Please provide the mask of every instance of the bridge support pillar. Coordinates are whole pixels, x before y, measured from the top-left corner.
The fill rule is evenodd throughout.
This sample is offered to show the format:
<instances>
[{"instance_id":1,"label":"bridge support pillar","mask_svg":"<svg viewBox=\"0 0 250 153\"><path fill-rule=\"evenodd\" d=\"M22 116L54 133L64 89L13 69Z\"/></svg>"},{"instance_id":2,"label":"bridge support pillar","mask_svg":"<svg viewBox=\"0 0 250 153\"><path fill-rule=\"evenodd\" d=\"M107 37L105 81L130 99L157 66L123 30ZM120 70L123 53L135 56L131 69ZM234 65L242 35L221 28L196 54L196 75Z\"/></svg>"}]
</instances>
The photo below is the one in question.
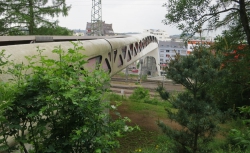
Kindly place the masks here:
<instances>
[{"instance_id":1,"label":"bridge support pillar","mask_svg":"<svg viewBox=\"0 0 250 153\"><path fill-rule=\"evenodd\" d=\"M159 59L158 49L156 49L151 52L146 55L148 56L145 56L141 59L143 59L143 64L141 66L143 67L139 70L143 71L140 73L144 75L149 75L154 77L155 76L160 76L160 72Z\"/></svg>"}]
</instances>

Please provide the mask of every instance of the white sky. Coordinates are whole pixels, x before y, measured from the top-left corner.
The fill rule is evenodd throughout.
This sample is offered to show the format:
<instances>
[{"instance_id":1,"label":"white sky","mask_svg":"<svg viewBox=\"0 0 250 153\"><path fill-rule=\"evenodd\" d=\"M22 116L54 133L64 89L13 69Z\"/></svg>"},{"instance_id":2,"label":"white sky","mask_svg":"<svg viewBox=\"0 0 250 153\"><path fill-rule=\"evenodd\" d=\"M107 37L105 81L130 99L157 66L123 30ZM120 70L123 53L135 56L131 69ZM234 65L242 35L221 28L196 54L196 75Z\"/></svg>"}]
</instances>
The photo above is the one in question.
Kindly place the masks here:
<instances>
[{"instance_id":1,"label":"white sky","mask_svg":"<svg viewBox=\"0 0 250 153\"><path fill-rule=\"evenodd\" d=\"M113 29L115 33L130 32L141 32L145 29L160 29L165 30L171 35L178 34L182 33L175 28L176 27L164 25L162 22L166 13L166 8L162 7L162 6L166 0L102 0L102 20L109 24L112 23L113 25ZM68 16L59 18L59 25L65 27L72 29L86 29L86 23L91 21L91 12L92 0L66 0L67 4L72 6Z\"/></svg>"},{"instance_id":2,"label":"white sky","mask_svg":"<svg viewBox=\"0 0 250 153\"><path fill-rule=\"evenodd\" d=\"M145 29L159 29L166 30L169 35L179 34L182 32L176 29L173 25L164 25L162 22L166 13L167 13L166 8L161 6L168 0L102 0L102 20L109 24L112 23L113 25L113 29L115 33L130 32L141 32ZM92 0L66 0L66 3L72 7L67 17L58 17L60 27L61 26L66 27L70 29L81 29L86 30L86 23L91 21L91 12Z\"/></svg>"}]
</instances>

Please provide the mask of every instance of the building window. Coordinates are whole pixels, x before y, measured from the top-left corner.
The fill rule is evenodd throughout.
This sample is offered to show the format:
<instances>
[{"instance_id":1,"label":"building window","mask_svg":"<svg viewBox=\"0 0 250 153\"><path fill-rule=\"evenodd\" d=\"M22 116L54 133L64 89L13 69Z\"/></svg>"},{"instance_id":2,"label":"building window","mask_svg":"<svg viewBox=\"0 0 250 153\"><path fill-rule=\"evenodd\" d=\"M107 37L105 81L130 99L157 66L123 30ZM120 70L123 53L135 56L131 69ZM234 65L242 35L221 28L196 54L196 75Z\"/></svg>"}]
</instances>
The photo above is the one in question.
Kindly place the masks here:
<instances>
[{"instance_id":1,"label":"building window","mask_svg":"<svg viewBox=\"0 0 250 153\"><path fill-rule=\"evenodd\" d=\"M166 52L170 52L170 50L166 50Z\"/></svg>"},{"instance_id":2,"label":"building window","mask_svg":"<svg viewBox=\"0 0 250 153\"><path fill-rule=\"evenodd\" d=\"M163 62L163 59L160 59L161 62Z\"/></svg>"},{"instance_id":3,"label":"building window","mask_svg":"<svg viewBox=\"0 0 250 153\"><path fill-rule=\"evenodd\" d=\"M181 53L182 54L186 54L186 50L182 50Z\"/></svg>"},{"instance_id":4,"label":"building window","mask_svg":"<svg viewBox=\"0 0 250 153\"><path fill-rule=\"evenodd\" d=\"M168 54L166 54L166 57L170 57L170 55Z\"/></svg>"},{"instance_id":5,"label":"building window","mask_svg":"<svg viewBox=\"0 0 250 153\"><path fill-rule=\"evenodd\" d=\"M160 54L160 57L164 57L164 55L162 54Z\"/></svg>"},{"instance_id":6,"label":"building window","mask_svg":"<svg viewBox=\"0 0 250 153\"><path fill-rule=\"evenodd\" d=\"M164 51L162 50L159 52L164 53Z\"/></svg>"}]
</instances>

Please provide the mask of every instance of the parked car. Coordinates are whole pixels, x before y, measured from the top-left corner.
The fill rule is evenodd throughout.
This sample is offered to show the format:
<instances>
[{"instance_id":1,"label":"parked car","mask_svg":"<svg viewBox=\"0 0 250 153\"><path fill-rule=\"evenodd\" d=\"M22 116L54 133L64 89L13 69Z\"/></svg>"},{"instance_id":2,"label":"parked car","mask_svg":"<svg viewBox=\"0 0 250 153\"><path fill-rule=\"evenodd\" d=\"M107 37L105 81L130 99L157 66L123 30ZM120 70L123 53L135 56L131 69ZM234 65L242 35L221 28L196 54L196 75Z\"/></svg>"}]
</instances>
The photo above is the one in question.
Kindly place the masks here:
<instances>
[{"instance_id":1,"label":"parked car","mask_svg":"<svg viewBox=\"0 0 250 153\"><path fill-rule=\"evenodd\" d=\"M134 73L138 73L139 70L137 69L132 69L133 74Z\"/></svg>"}]
</instances>

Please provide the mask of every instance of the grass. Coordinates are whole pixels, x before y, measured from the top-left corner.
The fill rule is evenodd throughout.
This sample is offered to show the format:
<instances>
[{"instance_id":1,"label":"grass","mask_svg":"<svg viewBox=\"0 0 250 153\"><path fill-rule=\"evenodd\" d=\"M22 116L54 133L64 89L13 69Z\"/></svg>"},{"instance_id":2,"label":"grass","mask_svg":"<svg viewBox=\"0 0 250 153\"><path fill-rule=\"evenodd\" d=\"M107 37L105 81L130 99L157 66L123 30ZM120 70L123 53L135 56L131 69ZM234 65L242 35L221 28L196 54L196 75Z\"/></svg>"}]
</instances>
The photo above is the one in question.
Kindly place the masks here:
<instances>
[{"instance_id":1,"label":"grass","mask_svg":"<svg viewBox=\"0 0 250 153\"><path fill-rule=\"evenodd\" d=\"M149 130L142 127L140 131L134 131L130 133L128 133L125 137L121 138L118 139L120 143L121 147L120 148L115 150L115 152L120 153L125 153L136 152L136 150L142 149L146 147L148 147L153 148L157 143L157 141L156 141L159 134L158 132L154 131L149 131Z\"/></svg>"},{"instance_id":2,"label":"grass","mask_svg":"<svg viewBox=\"0 0 250 153\"><path fill-rule=\"evenodd\" d=\"M140 127L140 131L134 131L121 138L118 139L120 143L120 148L114 150L114 153L134 153L138 152L149 153L160 153L165 152L167 148L167 144L171 142L167 137L162 135L160 129L157 130L142 126L138 126ZM168 101L164 101L157 99L158 101L157 105L148 103L140 102L133 101L127 97L122 96L112 93L111 94L110 99L112 103L117 102L121 102L121 106L119 107L118 108L118 112L121 107L126 109L126 111L132 114L137 114L143 116L141 117L149 118L153 120L153 124L157 124L155 119L160 118L167 118L167 114L166 113L165 108L170 107L171 107L171 105Z\"/></svg>"},{"instance_id":3,"label":"grass","mask_svg":"<svg viewBox=\"0 0 250 153\"><path fill-rule=\"evenodd\" d=\"M122 77L126 78L126 74L122 72L118 72L118 73L113 76ZM128 74L128 78L138 78L138 74Z\"/></svg>"},{"instance_id":4,"label":"grass","mask_svg":"<svg viewBox=\"0 0 250 153\"><path fill-rule=\"evenodd\" d=\"M167 117L167 115L165 109L166 107L164 106L168 106L170 105L167 101L166 104L163 103L159 105L155 105L146 103L138 102L129 102L126 104L128 107L128 111L134 112L137 113L150 114L151 117L157 117L162 118Z\"/></svg>"},{"instance_id":5,"label":"grass","mask_svg":"<svg viewBox=\"0 0 250 153\"><path fill-rule=\"evenodd\" d=\"M131 116L138 116L145 117L147 120L144 121L152 121L146 127L144 123L142 126L138 126L142 129L139 131L134 131L121 138L118 139L120 143L120 148L114 150L113 153L135 153L139 152L144 153L165 153L170 152L169 148L173 145L171 140L165 135L161 132L160 128L152 129L148 127L151 124L156 124L157 119L167 119L167 114L165 108L172 109L174 111L178 111L171 108L171 104L167 101L158 100L157 104L151 103L146 103L142 100L134 100L114 94L111 94L111 101L121 101L121 106L117 108L121 108L125 109L127 115L134 114ZM229 152L230 153L245 153L248 151L243 151L239 148L236 147L238 146L226 145L226 138L230 130L234 128L238 129L242 129L243 125L241 119L231 120L227 120L227 122L219 125L220 129L219 133L215 137L213 142L209 144L209 148L213 150L212 152L219 153ZM130 125L137 125L137 122L135 122ZM133 119L128 116L132 121L133 123ZM172 98L176 96L175 93ZM153 119L155 122L152 122Z\"/></svg>"}]
</instances>

